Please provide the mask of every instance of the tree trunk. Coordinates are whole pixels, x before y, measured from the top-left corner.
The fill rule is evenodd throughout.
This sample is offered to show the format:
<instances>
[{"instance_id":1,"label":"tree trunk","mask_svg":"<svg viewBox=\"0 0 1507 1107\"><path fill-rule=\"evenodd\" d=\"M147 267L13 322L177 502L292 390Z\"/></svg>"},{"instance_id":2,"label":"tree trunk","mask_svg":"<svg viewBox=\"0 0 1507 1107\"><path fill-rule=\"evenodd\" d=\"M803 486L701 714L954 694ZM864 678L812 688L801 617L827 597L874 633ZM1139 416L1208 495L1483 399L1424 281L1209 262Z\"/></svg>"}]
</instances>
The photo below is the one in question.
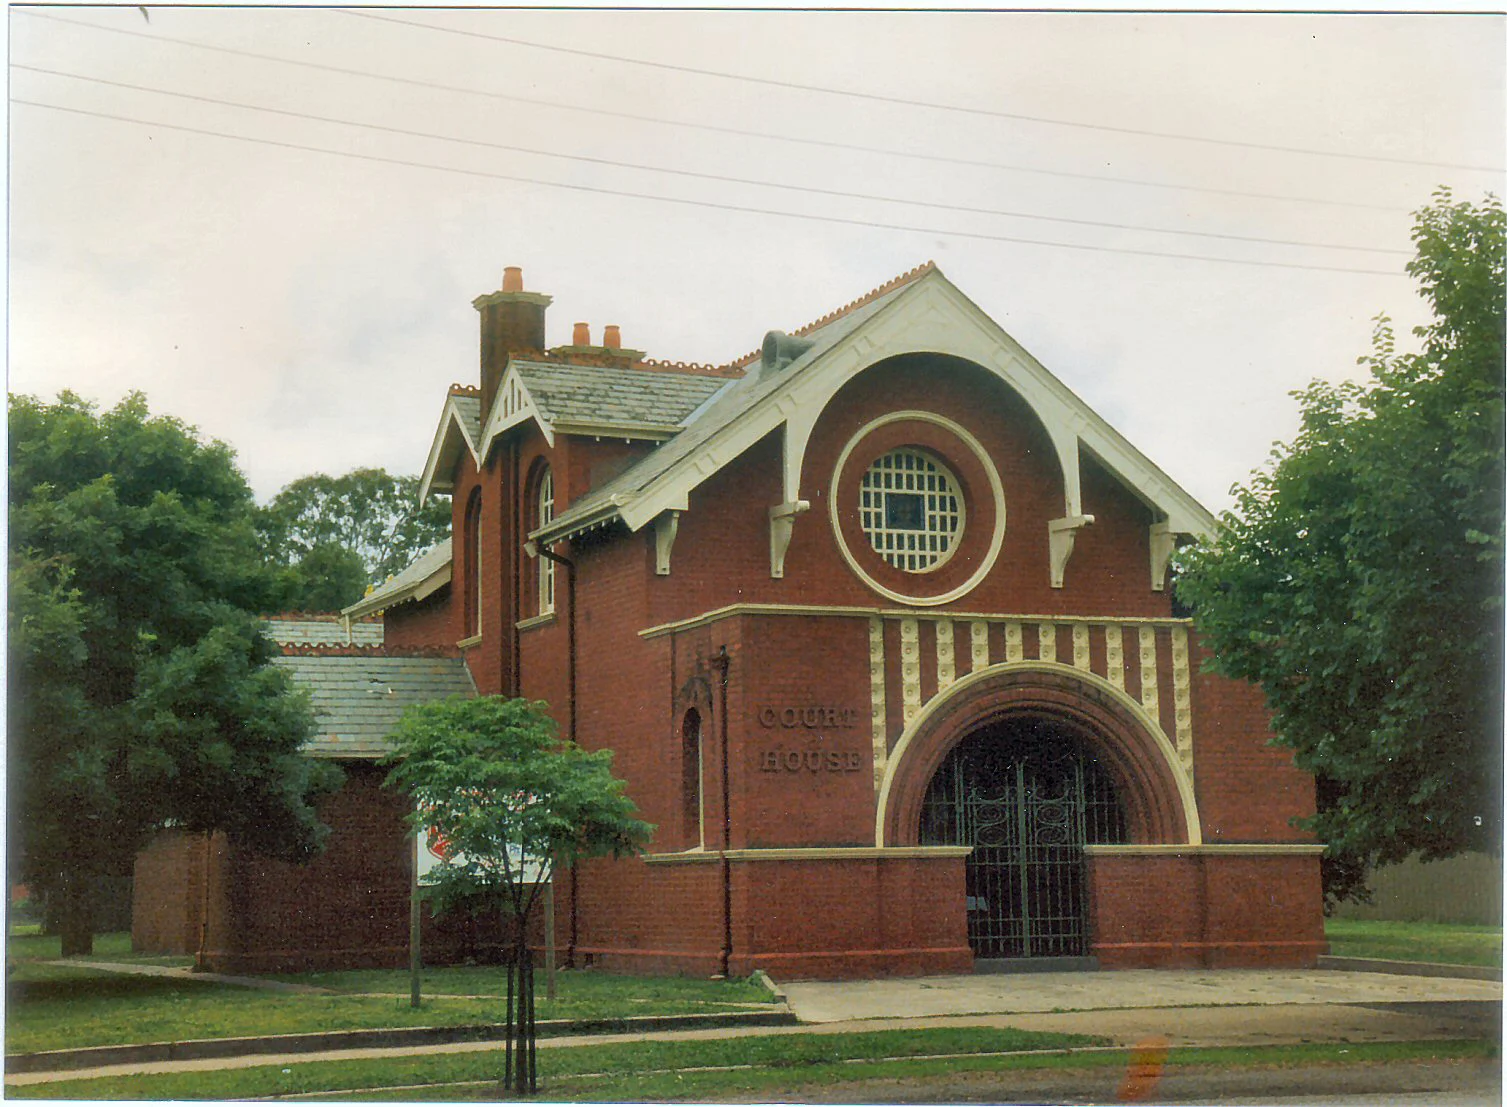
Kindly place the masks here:
<instances>
[{"instance_id":1,"label":"tree trunk","mask_svg":"<svg viewBox=\"0 0 1507 1107\"><path fill-rule=\"evenodd\" d=\"M527 944L526 927L519 921L508 959L507 1014L505 1028L505 1064L503 1091L516 1096L530 1096L537 1091L536 1034L534 995L534 977L531 954Z\"/></svg>"},{"instance_id":2,"label":"tree trunk","mask_svg":"<svg viewBox=\"0 0 1507 1107\"><path fill-rule=\"evenodd\" d=\"M59 918L62 956L89 955L93 953L93 884L86 875L75 870L64 874L61 884L61 900Z\"/></svg>"}]
</instances>

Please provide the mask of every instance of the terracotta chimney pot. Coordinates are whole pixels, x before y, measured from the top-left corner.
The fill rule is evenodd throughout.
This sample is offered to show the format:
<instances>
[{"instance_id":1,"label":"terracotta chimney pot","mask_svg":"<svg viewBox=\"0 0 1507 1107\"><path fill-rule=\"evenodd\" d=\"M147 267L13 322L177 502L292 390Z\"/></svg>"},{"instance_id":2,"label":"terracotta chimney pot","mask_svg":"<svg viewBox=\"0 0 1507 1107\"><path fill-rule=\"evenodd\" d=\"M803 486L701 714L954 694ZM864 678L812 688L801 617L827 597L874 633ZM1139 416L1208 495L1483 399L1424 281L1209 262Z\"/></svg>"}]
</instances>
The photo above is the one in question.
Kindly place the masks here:
<instances>
[{"instance_id":1,"label":"terracotta chimney pot","mask_svg":"<svg viewBox=\"0 0 1507 1107\"><path fill-rule=\"evenodd\" d=\"M501 291L510 293L523 291L524 289L521 267L505 267Z\"/></svg>"},{"instance_id":2,"label":"terracotta chimney pot","mask_svg":"<svg viewBox=\"0 0 1507 1107\"><path fill-rule=\"evenodd\" d=\"M575 322L573 332L572 345L579 347L586 347L591 346L589 324L585 322Z\"/></svg>"},{"instance_id":3,"label":"terracotta chimney pot","mask_svg":"<svg viewBox=\"0 0 1507 1107\"><path fill-rule=\"evenodd\" d=\"M617 325L608 325L604 327L603 336L603 346L610 349L621 349L621 342L620 327Z\"/></svg>"}]
</instances>

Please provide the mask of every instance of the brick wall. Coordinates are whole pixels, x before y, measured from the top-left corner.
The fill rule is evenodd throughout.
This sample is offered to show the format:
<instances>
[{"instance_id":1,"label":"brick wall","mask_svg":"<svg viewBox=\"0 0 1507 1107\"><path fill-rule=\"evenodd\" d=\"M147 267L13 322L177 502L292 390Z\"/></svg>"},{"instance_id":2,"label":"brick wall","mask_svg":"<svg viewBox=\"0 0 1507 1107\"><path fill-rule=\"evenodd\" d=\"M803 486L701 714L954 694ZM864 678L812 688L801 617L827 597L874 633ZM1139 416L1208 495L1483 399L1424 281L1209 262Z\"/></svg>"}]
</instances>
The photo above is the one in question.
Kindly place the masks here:
<instances>
[{"instance_id":1,"label":"brick wall","mask_svg":"<svg viewBox=\"0 0 1507 1107\"><path fill-rule=\"evenodd\" d=\"M1326 950L1322 919L1322 897L1316 856L1223 855L1192 851L1185 854L1150 856L1093 856L1088 863L1093 951L1104 968L1175 966L1231 967L1236 966L1311 967Z\"/></svg>"},{"instance_id":2,"label":"brick wall","mask_svg":"<svg viewBox=\"0 0 1507 1107\"><path fill-rule=\"evenodd\" d=\"M154 891L144 902L172 905L173 897L160 894L164 886L182 885L194 894L177 897L187 915L179 947L168 946L173 937L156 921L166 914L160 906L140 912L132 941L147 950L157 934L165 952L193 952L198 949L203 887L192 882L208 863L210 886L206 966L222 972L292 972L357 967L404 967L409 959L411 842L403 823L407 800L380 786L386 770L370 764L347 763L345 787L326 800L319 815L333 829L324 852L303 866L280 862L229 845L219 834L206 846L203 835L169 835L155 844L142 856ZM425 908L421 938L422 959L428 964L494 960L510 928L503 916L472 918L461 913L434 919ZM542 944L539 919L532 920L531 942Z\"/></svg>"},{"instance_id":3,"label":"brick wall","mask_svg":"<svg viewBox=\"0 0 1507 1107\"><path fill-rule=\"evenodd\" d=\"M867 618L744 614L646 639L640 631L740 603L894 608L843 561L828 511L839 456L861 427L896 409L931 411L966 428L998 469L1006 498L1004 540L992 572L968 594L927 611L1168 619L1171 596L1151 589L1147 508L1086 454L1081 467L1083 509L1097 520L1078 534L1064 589L1050 587L1048 522L1065 513L1062 472L1047 432L1021 398L991 374L948 358L914 354L872 367L847 384L820 415L809 443L800 487L812 510L796 518L782 579L771 578L768 509L782 500L782 434L769 434L696 487L680 520L668 575L656 575L653 527L631 534L616 523L558 548L575 563L577 602L572 612L565 568L557 568L555 617L515 631L516 621L536 615L537 562L516 555L534 521L529 477L545 459L554 469L557 513L645 448L559 434L551 448L531 425L497 446L478 474L464 458L454 478L457 512L477 486L484 501L482 637L466 656L479 689L547 700L555 719L588 749L609 748L642 816L656 826L652 851L678 860L591 861L560 882L557 934L578 962L644 972L707 972L719 967L724 941L722 835L734 849L871 847L875 814ZM967 969L962 860L805 854L793 859L730 862L734 973L762 967L787 977ZM1094 858L1089 868L1095 943L1103 964L1308 963L1321 935L1316 858L1187 855ZM359 772L328 812L340 840L305 872L226 855L224 918L237 922L211 941L225 963L406 957L406 871L398 805ZM1197 671L1192 684L1196 794L1208 842L1301 842L1290 820L1312 812L1312 783L1272 746L1257 690ZM938 452L966 488L971 521L953 558L930 575L910 577L868 559L859 537L854 555L882 584L937 595L970 578L984 553L995 512L980 462L930 422L881 427L854 450L840 479L845 497L870 454L906 442ZM458 633L456 587L420 605L402 605L389 615L389 642ZM1169 735L1176 729L1169 628L1156 629L1158 721ZM938 689L936 631L922 623L921 697ZM887 668L889 746L902 730L899 666ZM689 710L701 719L700 773L690 769L684 727ZM1148 812L1136 833L1175 841L1166 813ZM1072 659L1071 627L1054 630L1058 658ZM886 657L900 656L899 626L884 623ZM1139 669L1127 663L1124 692L1141 698ZM1090 665L1103 672L1107 646L1095 638ZM955 641L952 661L964 673L969 644ZM572 709L569 657L573 632L578 660ZM457 545L455 580L464 581L469 553ZM1025 624L1023 648L1035 657L1037 627ZM838 513L854 550L852 510ZM729 670L724 691L718 659L724 649ZM724 734L728 806L722 802ZM1139 755L1116 753L1132 769Z\"/></svg>"},{"instance_id":4,"label":"brick wall","mask_svg":"<svg viewBox=\"0 0 1507 1107\"><path fill-rule=\"evenodd\" d=\"M132 949L138 953L184 955L194 953L200 946L204 902L206 849L205 836L177 831L160 833L138 856L134 868L132 907Z\"/></svg>"}]
</instances>

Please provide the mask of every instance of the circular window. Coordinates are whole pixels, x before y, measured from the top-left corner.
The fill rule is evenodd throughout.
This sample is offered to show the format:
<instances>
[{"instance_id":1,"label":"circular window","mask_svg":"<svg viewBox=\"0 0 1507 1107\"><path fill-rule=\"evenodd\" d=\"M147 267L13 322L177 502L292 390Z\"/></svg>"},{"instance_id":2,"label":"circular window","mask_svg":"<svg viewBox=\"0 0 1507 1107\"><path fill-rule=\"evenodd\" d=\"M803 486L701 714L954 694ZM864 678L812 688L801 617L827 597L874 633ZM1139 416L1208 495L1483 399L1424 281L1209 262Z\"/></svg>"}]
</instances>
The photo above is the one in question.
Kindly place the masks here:
<instances>
[{"instance_id":1,"label":"circular window","mask_svg":"<svg viewBox=\"0 0 1507 1107\"><path fill-rule=\"evenodd\" d=\"M956 546L964 524L963 500L956 477L932 455L906 446L881 455L865 471L859 485L859 523L873 550L888 564L905 571L919 573L930 571L945 562Z\"/></svg>"}]
</instances>

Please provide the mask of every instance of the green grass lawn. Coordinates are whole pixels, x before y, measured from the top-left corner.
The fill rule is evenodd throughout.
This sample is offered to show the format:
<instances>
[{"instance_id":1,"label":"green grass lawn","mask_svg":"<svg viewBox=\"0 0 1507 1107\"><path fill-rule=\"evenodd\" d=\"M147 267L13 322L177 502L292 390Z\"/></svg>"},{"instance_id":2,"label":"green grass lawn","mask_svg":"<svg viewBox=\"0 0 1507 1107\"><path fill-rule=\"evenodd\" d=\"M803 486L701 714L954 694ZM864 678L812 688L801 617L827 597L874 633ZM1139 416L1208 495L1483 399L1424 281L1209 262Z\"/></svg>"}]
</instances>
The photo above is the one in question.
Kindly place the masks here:
<instances>
[{"instance_id":1,"label":"green grass lawn","mask_svg":"<svg viewBox=\"0 0 1507 1107\"><path fill-rule=\"evenodd\" d=\"M587 1046L543 1047L538 1055L543 1094L549 1098L557 1089L583 1082L594 1091L636 1089L640 1083L709 1067L735 1068L743 1080L751 1070L790 1070L860 1059L971 1055L1068 1048L1103 1043L1086 1036L991 1028L946 1028L835 1034L775 1034L715 1039L604 1042ZM96 1099L133 1098L172 1099L214 1099L374 1089L410 1089L394 1098L428 1100L432 1092L414 1093L415 1085L457 1085L462 1098L473 1093L477 1083L494 1098L502 1060L499 1048L473 1052L260 1066L254 1068L65 1081L6 1087L7 1096ZM380 1092L360 1098L380 1098Z\"/></svg>"},{"instance_id":2,"label":"green grass lawn","mask_svg":"<svg viewBox=\"0 0 1507 1107\"><path fill-rule=\"evenodd\" d=\"M95 935L92 954L76 960L152 964L176 967L190 967L193 963L193 957L134 953L132 949L131 936L127 931ZM61 959L61 938L57 935L42 935L39 926L14 927L7 941L7 956L19 965L29 962Z\"/></svg>"},{"instance_id":3,"label":"green grass lawn","mask_svg":"<svg viewBox=\"0 0 1507 1107\"><path fill-rule=\"evenodd\" d=\"M1419 962L1501 967L1503 945L1502 928L1451 924L1343 919L1326 919L1325 928L1331 955Z\"/></svg>"},{"instance_id":4,"label":"green grass lawn","mask_svg":"<svg viewBox=\"0 0 1507 1107\"><path fill-rule=\"evenodd\" d=\"M1089 1037L994 1028L947 1028L836 1034L774 1034L725 1039L632 1042L541 1048L539 1060L542 1099L585 1101L727 1100L753 1097L769 1100L834 1098L821 1091L868 1081L944 1079L965 1072L1059 1069L1101 1071L1112 1081L1127 1065L1128 1054ZM254 1068L63 1081L6 1088L13 1098L216 1100L272 1096L316 1096L361 1101L441 1101L496 1100L501 1061L498 1050L260 1066ZM1168 1066L1279 1066L1496 1057L1495 1042L1462 1041L1343 1044L1172 1050ZM1092 1052L1063 1052L1096 1045Z\"/></svg>"},{"instance_id":5,"label":"green grass lawn","mask_svg":"<svg viewBox=\"0 0 1507 1107\"><path fill-rule=\"evenodd\" d=\"M425 975L422 1007L410 1007L407 971L313 974L282 978L346 991L332 995L274 993L194 979L135 976L101 971L85 959L71 959L67 966L44 963L57 957L57 939L24 936L10 939L7 953L16 966L7 983L5 1052L18 1053L84 1046L373 1028L491 1024L504 1020L505 972L500 968L465 967L430 969ZM557 973L558 998L547 1000L542 973L537 982L538 1019L582 1019L749 1010L773 1002L769 991L753 981L623 977L589 971ZM129 935L107 935L96 938L94 959L188 965L191 958L142 958L129 954ZM381 994L361 994L357 988L369 988Z\"/></svg>"}]
</instances>

